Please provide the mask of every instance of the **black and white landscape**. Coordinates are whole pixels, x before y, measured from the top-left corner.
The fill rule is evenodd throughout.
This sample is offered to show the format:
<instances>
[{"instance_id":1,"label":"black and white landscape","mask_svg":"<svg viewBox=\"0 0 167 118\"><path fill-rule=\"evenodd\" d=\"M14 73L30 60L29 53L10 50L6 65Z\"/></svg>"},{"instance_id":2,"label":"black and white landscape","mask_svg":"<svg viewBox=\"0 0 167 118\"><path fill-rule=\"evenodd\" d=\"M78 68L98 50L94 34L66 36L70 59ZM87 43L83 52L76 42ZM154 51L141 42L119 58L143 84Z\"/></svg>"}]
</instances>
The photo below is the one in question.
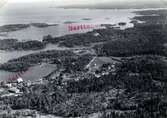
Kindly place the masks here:
<instances>
[{"instance_id":1,"label":"black and white landscape","mask_svg":"<svg viewBox=\"0 0 167 118\"><path fill-rule=\"evenodd\" d=\"M59 8L48 5L41 5L34 3L11 3L17 6L7 5L0 9L0 118L91 118L167 118L167 9L158 4L154 7L146 6L134 9L134 7L113 9L113 8L100 9L96 7L92 9L88 7L81 9L77 9L70 5L63 8ZM69 31L68 26L70 25L76 28L74 31ZM35 12L32 8L36 8ZM77 29L77 26L81 27Z\"/></svg>"}]
</instances>

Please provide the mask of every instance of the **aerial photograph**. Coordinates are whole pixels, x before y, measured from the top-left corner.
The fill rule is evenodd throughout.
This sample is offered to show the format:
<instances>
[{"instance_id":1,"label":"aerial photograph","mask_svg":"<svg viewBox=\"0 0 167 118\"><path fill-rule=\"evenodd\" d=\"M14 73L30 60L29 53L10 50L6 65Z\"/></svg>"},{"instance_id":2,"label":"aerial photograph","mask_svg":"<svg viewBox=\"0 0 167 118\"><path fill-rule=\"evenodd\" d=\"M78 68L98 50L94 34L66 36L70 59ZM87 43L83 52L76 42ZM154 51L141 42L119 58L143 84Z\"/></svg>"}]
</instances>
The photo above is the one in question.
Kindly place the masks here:
<instances>
[{"instance_id":1,"label":"aerial photograph","mask_svg":"<svg viewBox=\"0 0 167 118\"><path fill-rule=\"evenodd\" d=\"M0 118L167 118L167 0L0 0Z\"/></svg>"}]
</instances>

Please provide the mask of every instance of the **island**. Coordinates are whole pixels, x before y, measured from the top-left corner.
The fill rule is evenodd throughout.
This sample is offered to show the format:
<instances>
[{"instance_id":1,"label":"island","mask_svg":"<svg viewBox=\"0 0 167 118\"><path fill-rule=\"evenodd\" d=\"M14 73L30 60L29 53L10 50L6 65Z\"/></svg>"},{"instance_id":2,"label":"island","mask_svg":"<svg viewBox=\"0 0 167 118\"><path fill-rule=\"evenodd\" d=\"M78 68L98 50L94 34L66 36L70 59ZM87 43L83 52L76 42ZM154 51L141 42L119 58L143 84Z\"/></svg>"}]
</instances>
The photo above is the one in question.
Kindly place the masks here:
<instances>
[{"instance_id":1,"label":"island","mask_svg":"<svg viewBox=\"0 0 167 118\"><path fill-rule=\"evenodd\" d=\"M68 47L68 49L62 51L55 50L43 51L31 54L10 60L6 63L0 65L0 70L7 70L13 72L18 72L43 63L55 64L58 67L52 72L35 82L18 81L14 82L2 82L0 88L0 101L3 107L0 107L0 111L8 111L8 113L1 112L0 116L10 116L10 114L14 114L18 117L21 113L25 113L21 110L29 109L28 113L36 115L40 113L47 115L51 115L54 117L83 117L90 118L94 117L103 118L165 118L167 115L167 68L167 26L166 22L167 10L147 10L143 11L138 11L135 13L140 15L133 18L135 20L144 21L141 23L134 22L134 27L122 30L117 28L108 27L81 34L75 34L58 37L46 36L41 43L48 44L58 44L61 46ZM9 40L9 45L18 41L16 40ZM73 47L77 47L81 47L78 49L73 49ZM20 113L15 113L18 109Z\"/></svg>"}]
</instances>

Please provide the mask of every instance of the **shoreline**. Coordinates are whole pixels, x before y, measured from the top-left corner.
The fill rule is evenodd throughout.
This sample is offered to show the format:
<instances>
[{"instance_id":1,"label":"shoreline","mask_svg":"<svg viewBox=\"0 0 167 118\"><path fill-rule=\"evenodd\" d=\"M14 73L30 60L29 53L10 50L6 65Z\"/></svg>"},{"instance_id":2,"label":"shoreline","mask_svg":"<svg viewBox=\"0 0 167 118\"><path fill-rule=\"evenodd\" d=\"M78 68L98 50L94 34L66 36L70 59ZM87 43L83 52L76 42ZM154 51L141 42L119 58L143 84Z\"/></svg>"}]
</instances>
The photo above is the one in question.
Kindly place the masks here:
<instances>
[{"instance_id":1,"label":"shoreline","mask_svg":"<svg viewBox=\"0 0 167 118\"><path fill-rule=\"evenodd\" d=\"M63 36L57 37L45 37L45 39L43 39L42 44L43 42L46 46L47 47L48 44L52 44L53 46L59 44L58 48L59 46L59 48L63 47L61 46L66 47L70 49L75 48L75 46L74 44L68 45L72 42L74 41L67 41L76 37L78 37L78 39L77 43L78 42L82 42L83 41L79 41L79 39L82 39L83 40L82 36L83 37L88 37L88 40L91 36L93 38L91 39L97 38L94 42L93 40L89 42L84 44L85 43L77 44L76 46L86 46L86 47L95 42L96 44L99 39L101 43L102 42L106 42L108 40L104 40L104 41L100 39L100 38L97 34L97 37L94 32L98 31L102 31L102 32L106 30L107 32L107 29L97 29L95 30L89 31L85 33L75 34L68 34ZM118 30L118 31L122 29L114 29L115 25L111 25L111 26L108 24L106 24L106 28L108 27L110 29L112 27L113 27L113 31L116 30L114 31ZM44 48L42 49L39 50L39 49L35 51L32 51L32 53L28 53L31 54L38 52L44 51L46 48ZM27 51L23 50L24 53L24 51L27 52L29 50L31 52L31 50L28 49ZM25 54L21 56L27 55ZM63 42L64 40L64 44ZM19 58L18 56L17 58ZM66 40L67 39L69 40ZM75 44L75 41L74 42ZM59 43L60 42L62 43Z\"/></svg>"},{"instance_id":2,"label":"shoreline","mask_svg":"<svg viewBox=\"0 0 167 118\"><path fill-rule=\"evenodd\" d=\"M92 31L85 34L80 34L68 35L60 37L45 37L44 43L60 44L69 48L77 46L88 46L94 43L98 45L92 45L89 49L71 50L62 50L58 51L56 50L44 51L20 57L9 61L6 67L12 71L30 67L33 65L43 66L43 63L52 64L56 65L55 70L42 78L36 78L36 80L41 79L34 84L34 83L23 82L11 83L11 87L6 87L5 89L6 83L2 84L2 94L0 97L3 104L9 107L13 110L31 109L36 110L40 113L52 114L56 116L65 117L86 117L99 116L99 118L109 117L124 118L129 118L140 117L145 118L154 116L157 117L162 117L167 115L166 110L167 110L166 105L167 88L166 84L167 80L167 46L165 45L167 42L167 24L164 24L167 18L161 16L167 16L166 12L157 12L160 16L145 16L135 17L134 20L139 20L146 21L142 23L134 22L134 27L123 30L115 28L115 29L108 26L106 29L101 29ZM156 11L143 11L139 14L151 14ZM12 91L14 95L9 94ZM28 64L28 66L24 66L24 64Z\"/></svg>"}]
</instances>

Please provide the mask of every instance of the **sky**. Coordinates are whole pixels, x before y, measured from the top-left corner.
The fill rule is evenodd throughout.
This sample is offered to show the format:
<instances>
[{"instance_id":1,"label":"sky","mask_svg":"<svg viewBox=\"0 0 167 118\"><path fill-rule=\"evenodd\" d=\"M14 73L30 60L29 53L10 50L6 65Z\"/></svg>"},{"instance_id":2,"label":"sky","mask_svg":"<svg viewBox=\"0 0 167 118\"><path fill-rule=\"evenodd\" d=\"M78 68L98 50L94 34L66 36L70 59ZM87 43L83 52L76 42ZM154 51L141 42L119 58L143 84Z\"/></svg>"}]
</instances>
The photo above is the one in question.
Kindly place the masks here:
<instances>
[{"instance_id":1,"label":"sky","mask_svg":"<svg viewBox=\"0 0 167 118\"><path fill-rule=\"evenodd\" d=\"M43 3L41 2L45 3L48 2L49 3L53 3L57 5L65 5L78 4L82 4L89 3L97 1L98 0L0 0L0 4L4 3L4 1L7 1L7 3L33 3L38 2ZM106 0L102 0L100 1L104 1Z\"/></svg>"},{"instance_id":2,"label":"sky","mask_svg":"<svg viewBox=\"0 0 167 118\"><path fill-rule=\"evenodd\" d=\"M42 2L46 2L57 5L74 5L72 4L76 5L93 4L105 3L109 3L111 4L111 3L115 4L126 3L126 2L128 3L133 2L131 3L136 3L141 2L139 3L144 2L160 2L165 4L166 3L167 5L167 0L0 0L0 5L3 4L7 1L9 3L27 3Z\"/></svg>"},{"instance_id":3,"label":"sky","mask_svg":"<svg viewBox=\"0 0 167 118\"><path fill-rule=\"evenodd\" d=\"M14 3L19 2L26 2L24 3L29 2L50 2L48 1L55 2L64 4L75 3L82 3L80 4L85 3L89 3L93 2L95 3L98 2L96 3L105 2L118 2L116 3L122 2L126 2L126 1L130 2L134 2L141 1L139 2L151 1L149 2L158 1L167 1L167 0L7 0L10 2L16 2ZM0 1L4 1L5 0L0 0Z\"/></svg>"}]
</instances>

